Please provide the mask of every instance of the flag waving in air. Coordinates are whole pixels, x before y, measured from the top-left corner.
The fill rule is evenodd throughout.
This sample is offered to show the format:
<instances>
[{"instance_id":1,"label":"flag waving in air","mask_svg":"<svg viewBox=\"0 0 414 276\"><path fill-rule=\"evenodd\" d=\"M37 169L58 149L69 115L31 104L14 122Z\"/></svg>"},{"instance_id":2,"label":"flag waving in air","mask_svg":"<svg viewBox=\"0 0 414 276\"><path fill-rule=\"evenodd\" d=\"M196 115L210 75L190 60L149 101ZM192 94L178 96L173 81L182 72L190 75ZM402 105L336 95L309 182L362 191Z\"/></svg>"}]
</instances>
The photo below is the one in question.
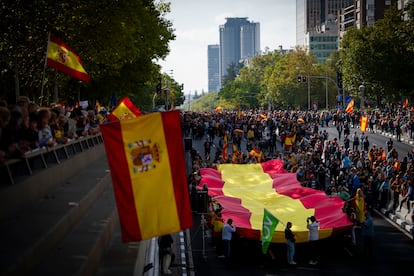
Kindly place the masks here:
<instances>
[{"instance_id":1,"label":"flag waving in air","mask_svg":"<svg viewBox=\"0 0 414 276\"><path fill-rule=\"evenodd\" d=\"M405 97L403 104L402 108L403 106L403 108L407 108L409 104L409 101L407 97Z\"/></svg>"},{"instance_id":2,"label":"flag waving in air","mask_svg":"<svg viewBox=\"0 0 414 276\"><path fill-rule=\"evenodd\" d=\"M346 113L349 113L353 111L354 105L354 99L352 98L350 102L348 104L345 110Z\"/></svg>"},{"instance_id":3,"label":"flag waving in air","mask_svg":"<svg viewBox=\"0 0 414 276\"><path fill-rule=\"evenodd\" d=\"M144 240L192 227L192 215L190 206L185 165L181 128L180 111L172 111L152 113L127 120L119 120L100 125L110 169L120 222L123 242L128 242Z\"/></svg>"},{"instance_id":4,"label":"flag waving in air","mask_svg":"<svg viewBox=\"0 0 414 276\"><path fill-rule=\"evenodd\" d=\"M111 121L127 119L134 118L140 116L141 114L140 110L136 107L128 97L124 97L108 116L108 119Z\"/></svg>"},{"instance_id":5,"label":"flag waving in air","mask_svg":"<svg viewBox=\"0 0 414 276\"><path fill-rule=\"evenodd\" d=\"M362 132L365 132L367 128L368 122L368 117L362 116L360 120L360 128Z\"/></svg>"},{"instance_id":6,"label":"flag waving in air","mask_svg":"<svg viewBox=\"0 0 414 276\"><path fill-rule=\"evenodd\" d=\"M52 35L49 35L49 39L48 43L46 64L51 67L59 71L76 79L86 82L90 82L90 77L83 67L82 62L79 56L68 46L63 42L58 39Z\"/></svg>"},{"instance_id":7,"label":"flag waving in air","mask_svg":"<svg viewBox=\"0 0 414 276\"><path fill-rule=\"evenodd\" d=\"M273 237L273 235L277 226L279 222L279 220L265 208L264 211L263 221L262 232L262 250L263 254L266 254L269 246Z\"/></svg>"}]
</instances>

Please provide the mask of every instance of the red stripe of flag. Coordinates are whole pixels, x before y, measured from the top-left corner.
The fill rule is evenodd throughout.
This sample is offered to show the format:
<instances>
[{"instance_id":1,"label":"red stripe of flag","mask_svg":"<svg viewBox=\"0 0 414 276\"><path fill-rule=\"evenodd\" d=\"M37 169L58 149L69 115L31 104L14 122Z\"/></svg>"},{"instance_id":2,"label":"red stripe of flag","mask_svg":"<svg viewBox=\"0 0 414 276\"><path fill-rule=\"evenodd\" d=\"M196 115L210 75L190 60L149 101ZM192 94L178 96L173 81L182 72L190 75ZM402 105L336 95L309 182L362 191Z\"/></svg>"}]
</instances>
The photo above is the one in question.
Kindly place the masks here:
<instances>
[{"instance_id":1,"label":"red stripe of flag","mask_svg":"<svg viewBox=\"0 0 414 276\"><path fill-rule=\"evenodd\" d=\"M131 178L127 161L127 157L124 150L112 150L115 149L123 149L124 147L120 121L115 121L110 123L112 127L106 127L105 131L102 131L104 141L111 141L111 143L105 143L107 157L110 168L117 168L117 173L111 173L113 185L117 206L120 221L123 242L129 242L138 240L142 240L137 213L132 186ZM101 128L105 127L105 125L101 125ZM134 228L137 231L133 231Z\"/></svg>"},{"instance_id":2,"label":"red stripe of flag","mask_svg":"<svg viewBox=\"0 0 414 276\"><path fill-rule=\"evenodd\" d=\"M192 220L191 207L189 203L188 193L183 193L183 183L187 183L186 169L185 167L184 150L182 137L181 124L180 120L176 120L181 116L177 115L180 111L176 110L170 112L162 113L163 126L166 137L165 141L167 146L172 180L174 188L174 192L176 201L177 211L180 217L180 221L181 229L186 229L192 227ZM175 135L167 135L173 133Z\"/></svg>"}]
</instances>

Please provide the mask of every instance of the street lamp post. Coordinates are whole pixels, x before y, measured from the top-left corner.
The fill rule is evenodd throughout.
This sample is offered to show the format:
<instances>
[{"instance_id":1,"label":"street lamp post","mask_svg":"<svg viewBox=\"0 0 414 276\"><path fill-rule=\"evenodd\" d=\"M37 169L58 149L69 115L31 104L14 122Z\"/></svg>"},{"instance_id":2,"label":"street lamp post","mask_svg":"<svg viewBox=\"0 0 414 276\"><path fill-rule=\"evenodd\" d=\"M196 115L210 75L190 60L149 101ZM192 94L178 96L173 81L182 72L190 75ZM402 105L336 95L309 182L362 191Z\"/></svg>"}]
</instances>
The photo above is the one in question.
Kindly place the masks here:
<instances>
[{"instance_id":1,"label":"street lamp post","mask_svg":"<svg viewBox=\"0 0 414 276\"><path fill-rule=\"evenodd\" d=\"M325 76L326 92L326 96L325 94L326 98L326 110L330 109L329 108L329 104L328 89L328 84L327 73L327 69L325 72Z\"/></svg>"},{"instance_id":2,"label":"street lamp post","mask_svg":"<svg viewBox=\"0 0 414 276\"><path fill-rule=\"evenodd\" d=\"M364 100L364 96L365 86L361 84L359 87L360 95L360 109L362 109Z\"/></svg>"},{"instance_id":3,"label":"street lamp post","mask_svg":"<svg viewBox=\"0 0 414 276\"><path fill-rule=\"evenodd\" d=\"M307 77L308 91L308 96L307 94L308 100L308 111L310 111L310 77L308 73Z\"/></svg>"}]
</instances>

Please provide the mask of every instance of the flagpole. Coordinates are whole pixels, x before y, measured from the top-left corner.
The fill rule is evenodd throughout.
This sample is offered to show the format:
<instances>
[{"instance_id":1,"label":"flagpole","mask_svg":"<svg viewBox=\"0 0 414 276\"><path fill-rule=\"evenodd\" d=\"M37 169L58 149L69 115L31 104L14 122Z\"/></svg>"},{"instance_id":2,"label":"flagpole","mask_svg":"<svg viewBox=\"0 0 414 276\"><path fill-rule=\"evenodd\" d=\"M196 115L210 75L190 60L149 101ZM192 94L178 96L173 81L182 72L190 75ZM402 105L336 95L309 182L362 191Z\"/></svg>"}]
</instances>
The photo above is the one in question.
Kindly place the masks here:
<instances>
[{"instance_id":1,"label":"flagpole","mask_svg":"<svg viewBox=\"0 0 414 276\"><path fill-rule=\"evenodd\" d=\"M44 65L42 79L41 91L40 102L40 106L42 106L43 98L44 85L45 75L45 71L47 64L47 57L49 49L50 39L50 33L49 31L48 36L47 47L45 56L45 60Z\"/></svg>"}]
</instances>

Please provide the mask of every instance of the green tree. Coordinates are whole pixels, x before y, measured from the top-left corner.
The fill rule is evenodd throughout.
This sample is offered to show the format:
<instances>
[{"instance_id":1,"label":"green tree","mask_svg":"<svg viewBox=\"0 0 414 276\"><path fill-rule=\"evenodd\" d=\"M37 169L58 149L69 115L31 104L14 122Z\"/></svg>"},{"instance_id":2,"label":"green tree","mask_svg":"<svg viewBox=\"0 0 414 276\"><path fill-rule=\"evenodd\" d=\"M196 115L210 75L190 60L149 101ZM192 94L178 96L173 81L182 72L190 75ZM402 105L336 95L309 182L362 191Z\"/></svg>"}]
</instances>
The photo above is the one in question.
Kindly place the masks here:
<instances>
[{"instance_id":1,"label":"green tree","mask_svg":"<svg viewBox=\"0 0 414 276\"><path fill-rule=\"evenodd\" d=\"M101 1L84 0L62 1L42 0L36 1L4 0L0 10L3 26L0 38L0 63L2 71L2 87L1 96L6 97L19 93L27 95L36 100L40 94L43 67L47 42L47 35L50 31L69 45L77 52L83 61L85 68L92 78L91 83L82 85L82 91L90 98L109 98L112 92L117 91L118 96L135 96L141 100L147 101L150 97L146 94L147 88L154 87L159 74L160 67L155 62L165 57L169 52L168 43L175 38L172 27L172 23L163 17L170 11L169 3L160 2L156 4L154 0L142 0L120 1L105 0ZM63 93L67 91L68 95L60 95L64 98L73 96L74 90L78 90L79 85L68 77L58 74L57 80ZM53 87L55 76L52 69L46 67L45 91L49 93ZM15 81L12 85L13 77Z\"/></svg>"},{"instance_id":2,"label":"green tree","mask_svg":"<svg viewBox=\"0 0 414 276\"><path fill-rule=\"evenodd\" d=\"M414 68L414 62L413 41L408 38L413 36L408 32L412 26L412 19L404 20L403 11L399 11L394 7L390 7L385 14L384 19L378 20L374 26L366 27L359 29L354 29L347 31L341 44L342 47L339 53L340 63L342 68L344 83L344 88L354 96L375 97L378 102L382 99L386 102L398 101L402 95L412 95L414 87L414 80L410 77L410 73ZM359 95L358 87L362 84L366 87L365 95Z\"/></svg>"},{"instance_id":3,"label":"green tree","mask_svg":"<svg viewBox=\"0 0 414 276\"><path fill-rule=\"evenodd\" d=\"M233 62L229 64L226 70L226 75L223 76L222 82L225 86L228 82L235 80L233 79L236 79L239 74L240 69L243 68L244 64L242 63L235 63Z\"/></svg>"}]
</instances>

